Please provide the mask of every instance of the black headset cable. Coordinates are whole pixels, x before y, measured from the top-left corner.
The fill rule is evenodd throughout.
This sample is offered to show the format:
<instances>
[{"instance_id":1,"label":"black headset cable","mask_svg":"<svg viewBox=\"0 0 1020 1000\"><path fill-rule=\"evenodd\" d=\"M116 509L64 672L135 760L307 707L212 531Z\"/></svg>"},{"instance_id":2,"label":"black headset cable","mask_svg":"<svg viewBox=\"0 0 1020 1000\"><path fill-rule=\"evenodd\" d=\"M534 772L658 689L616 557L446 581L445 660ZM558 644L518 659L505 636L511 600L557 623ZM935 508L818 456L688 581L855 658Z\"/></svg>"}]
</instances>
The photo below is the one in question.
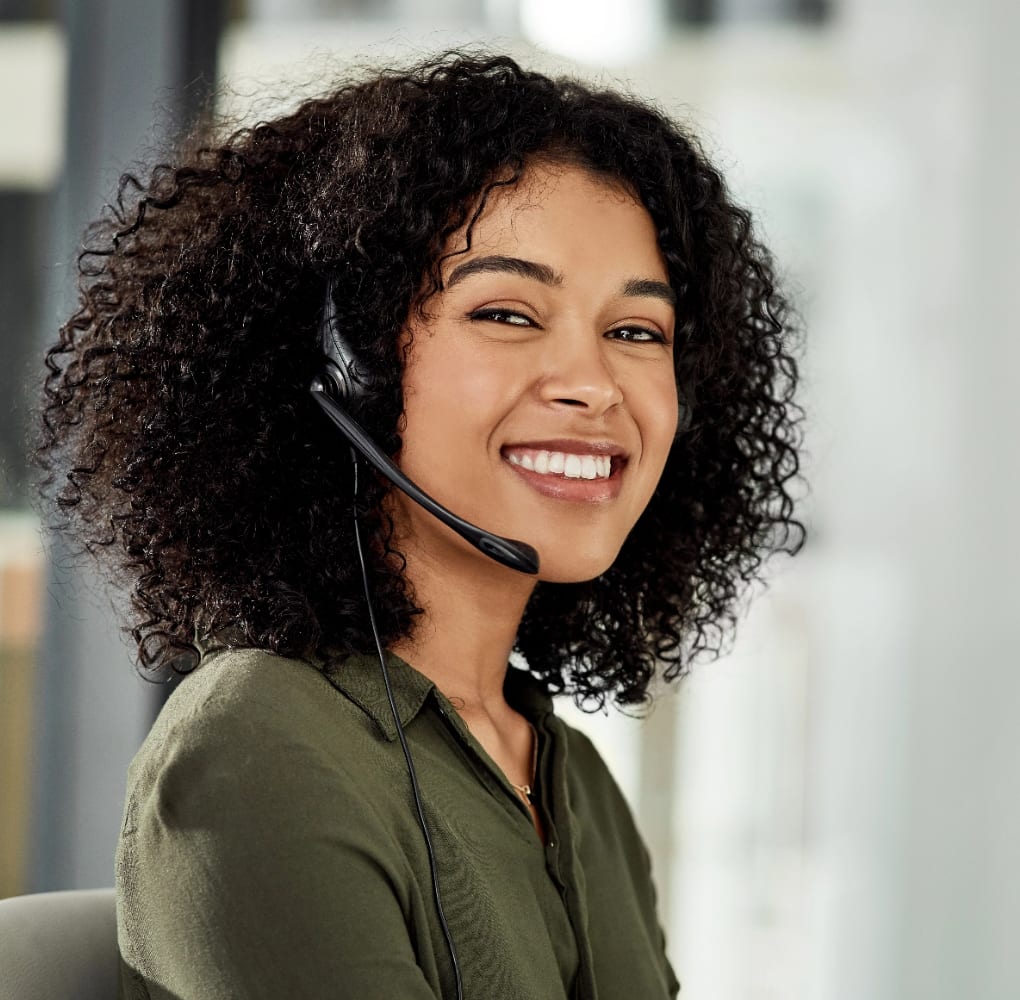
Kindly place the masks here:
<instances>
[{"instance_id":1,"label":"black headset cable","mask_svg":"<svg viewBox=\"0 0 1020 1000\"><path fill-rule=\"evenodd\" d=\"M422 832L429 860L434 896L439 919L448 948L455 979L457 1000L463 1000L462 978L456 950L443 908L435 856L431 839L424 814L420 790L411 754L398 713L390 682L389 674L375 619L361 537L357 506L359 491L358 469L360 464L358 454L352 446L351 452L354 469L354 497L353 512L355 537L370 623L378 654L388 700L407 766L419 825Z\"/></svg>"}]
</instances>

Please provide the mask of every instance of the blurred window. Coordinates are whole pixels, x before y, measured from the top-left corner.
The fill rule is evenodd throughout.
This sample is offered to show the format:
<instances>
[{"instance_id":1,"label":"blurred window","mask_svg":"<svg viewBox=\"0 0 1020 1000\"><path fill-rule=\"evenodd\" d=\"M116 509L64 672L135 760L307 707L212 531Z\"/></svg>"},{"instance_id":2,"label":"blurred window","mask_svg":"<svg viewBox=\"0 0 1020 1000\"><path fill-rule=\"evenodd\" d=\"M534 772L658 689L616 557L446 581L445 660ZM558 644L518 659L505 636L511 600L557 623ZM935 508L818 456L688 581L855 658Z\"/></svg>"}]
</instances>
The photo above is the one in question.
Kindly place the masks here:
<instances>
[{"instance_id":1,"label":"blurred window","mask_svg":"<svg viewBox=\"0 0 1020 1000\"><path fill-rule=\"evenodd\" d=\"M54 19L58 13L59 0L0 0L0 23L8 22L50 20Z\"/></svg>"},{"instance_id":2,"label":"blurred window","mask_svg":"<svg viewBox=\"0 0 1020 1000\"><path fill-rule=\"evenodd\" d=\"M698 25L714 25L735 22L762 22L775 21L820 23L828 20L833 12L834 0L667 0L671 20L675 23Z\"/></svg>"},{"instance_id":3,"label":"blurred window","mask_svg":"<svg viewBox=\"0 0 1020 1000\"><path fill-rule=\"evenodd\" d=\"M6 127L0 134L0 339L3 360L0 366L0 511L24 508L28 502L28 473L24 447L29 429L28 407L34 400L42 369L39 351L43 307L50 271L45 250L51 219L51 196L57 182L62 158L64 52L60 30L55 20L48 20L53 4L23 0L0 0L0 117Z\"/></svg>"},{"instance_id":4,"label":"blurred window","mask_svg":"<svg viewBox=\"0 0 1020 1000\"><path fill-rule=\"evenodd\" d=\"M339 17L379 20L398 20L413 16L421 20L480 22L506 21L508 14L519 6L519 0L245 0L234 3L235 13L243 15L254 21L328 19ZM676 24L712 25L746 21L763 22L771 21L817 23L827 21L832 15L836 0L664 0L669 20ZM21 0L25 5L32 6L27 0Z\"/></svg>"},{"instance_id":5,"label":"blurred window","mask_svg":"<svg viewBox=\"0 0 1020 1000\"><path fill-rule=\"evenodd\" d=\"M25 507L28 500L28 478L24 444L28 429L28 411L41 368L36 349L44 282L43 251L47 213L47 193L22 189L0 188L0 309L0 342L3 346L3 362L0 366L0 509Z\"/></svg>"},{"instance_id":6,"label":"blurred window","mask_svg":"<svg viewBox=\"0 0 1020 1000\"><path fill-rule=\"evenodd\" d=\"M58 0L0 0L0 154L0 898L27 891L30 842L31 771L37 646L41 622L44 568L35 516L29 514L29 472L25 446L30 424L29 409L37 394L42 368L39 347L49 272L46 246L50 223L50 201L62 159L64 55L58 23Z\"/></svg>"}]
</instances>

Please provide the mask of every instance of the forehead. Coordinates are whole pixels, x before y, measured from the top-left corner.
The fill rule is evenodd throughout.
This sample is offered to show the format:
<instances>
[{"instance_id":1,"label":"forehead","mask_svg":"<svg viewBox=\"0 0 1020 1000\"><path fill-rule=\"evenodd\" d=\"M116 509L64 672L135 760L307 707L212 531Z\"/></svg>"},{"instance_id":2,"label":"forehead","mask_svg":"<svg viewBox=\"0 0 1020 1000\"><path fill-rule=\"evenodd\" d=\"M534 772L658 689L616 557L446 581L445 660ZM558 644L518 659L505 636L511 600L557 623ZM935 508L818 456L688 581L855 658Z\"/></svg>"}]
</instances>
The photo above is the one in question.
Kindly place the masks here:
<instances>
[{"instance_id":1,"label":"forehead","mask_svg":"<svg viewBox=\"0 0 1020 1000\"><path fill-rule=\"evenodd\" d=\"M528 167L516 183L490 188L480 215L470 227L470 243L467 247L467 225L451 237L443 259L442 269L444 284L452 269L473 257L496 252L535 259L569 275L570 270L595 266L601 269L619 268L667 281L667 269L658 244L656 226L644 206L621 182L601 177L579 166L558 164L536 164Z\"/></svg>"}]
</instances>

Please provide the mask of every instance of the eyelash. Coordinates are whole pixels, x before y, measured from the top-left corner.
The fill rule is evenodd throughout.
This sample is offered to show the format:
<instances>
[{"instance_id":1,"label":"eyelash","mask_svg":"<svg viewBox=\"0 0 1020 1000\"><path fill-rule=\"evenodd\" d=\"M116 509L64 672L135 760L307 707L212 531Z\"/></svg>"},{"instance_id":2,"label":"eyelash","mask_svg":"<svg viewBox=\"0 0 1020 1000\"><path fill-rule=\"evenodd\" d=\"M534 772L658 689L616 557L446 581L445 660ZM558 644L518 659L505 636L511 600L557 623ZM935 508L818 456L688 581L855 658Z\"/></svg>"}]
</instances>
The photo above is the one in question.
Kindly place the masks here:
<instances>
[{"instance_id":1,"label":"eyelash","mask_svg":"<svg viewBox=\"0 0 1020 1000\"><path fill-rule=\"evenodd\" d=\"M512 326L538 326L523 313L505 309L483 309L470 314L472 320L496 322ZM634 325L628 325L610 329L607 333L629 332L649 335L646 339L633 339L629 337L620 337L621 341L627 343L657 343L664 344L668 342L665 336L653 329ZM513 322L505 317L512 317L525 320L525 323Z\"/></svg>"},{"instance_id":2,"label":"eyelash","mask_svg":"<svg viewBox=\"0 0 1020 1000\"><path fill-rule=\"evenodd\" d=\"M536 325L528 317L521 313L505 309L483 309L470 314L470 318L474 320L490 321L502 323L515 326ZM519 323L511 322L501 317L513 317L525 320L525 323Z\"/></svg>"}]
</instances>

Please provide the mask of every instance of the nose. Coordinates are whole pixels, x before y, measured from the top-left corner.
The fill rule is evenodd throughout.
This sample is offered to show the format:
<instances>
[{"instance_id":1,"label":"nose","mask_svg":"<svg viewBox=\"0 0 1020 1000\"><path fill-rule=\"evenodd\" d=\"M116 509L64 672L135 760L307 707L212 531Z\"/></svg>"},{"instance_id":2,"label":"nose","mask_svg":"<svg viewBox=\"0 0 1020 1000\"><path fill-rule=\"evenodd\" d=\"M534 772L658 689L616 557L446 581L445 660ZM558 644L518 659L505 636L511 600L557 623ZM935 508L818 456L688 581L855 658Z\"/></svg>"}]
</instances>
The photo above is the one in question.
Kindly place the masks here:
<instances>
[{"instance_id":1,"label":"nose","mask_svg":"<svg viewBox=\"0 0 1020 1000\"><path fill-rule=\"evenodd\" d=\"M574 407L588 411L589 415L600 416L623 401L623 391L605 350L601 335L588 332L581 335L564 335L552 338L556 345L550 348L544 367L545 373L539 386L544 401L555 404Z\"/></svg>"}]
</instances>

